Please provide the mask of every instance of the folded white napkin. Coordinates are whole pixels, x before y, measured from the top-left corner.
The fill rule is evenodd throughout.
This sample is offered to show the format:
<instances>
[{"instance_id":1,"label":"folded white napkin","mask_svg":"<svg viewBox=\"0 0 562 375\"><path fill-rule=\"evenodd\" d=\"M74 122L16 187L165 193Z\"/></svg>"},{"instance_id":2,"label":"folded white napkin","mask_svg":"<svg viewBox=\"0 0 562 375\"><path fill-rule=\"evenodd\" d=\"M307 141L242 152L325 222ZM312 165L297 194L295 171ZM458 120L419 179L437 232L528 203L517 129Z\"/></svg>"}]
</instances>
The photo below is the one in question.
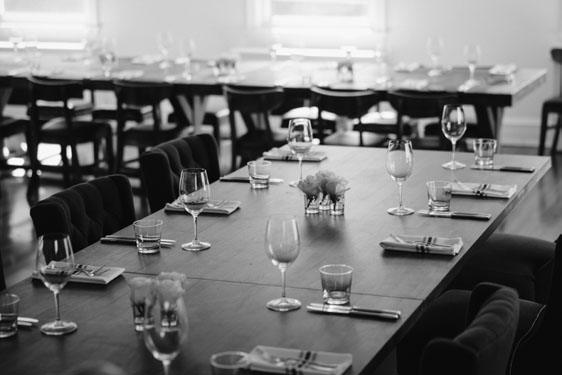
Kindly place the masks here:
<instances>
[{"instance_id":1,"label":"folded white napkin","mask_svg":"<svg viewBox=\"0 0 562 375\"><path fill-rule=\"evenodd\" d=\"M489 74L494 75L499 75L504 76L514 74L517 69L517 68L516 64L512 63L510 64L498 64L489 69Z\"/></svg>"},{"instance_id":2,"label":"folded white napkin","mask_svg":"<svg viewBox=\"0 0 562 375\"><path fill-rule=\"evenodd\" d=\"M462 239L459 237L451 238L431 236L411 235L394 235L392 234L379 243L384 250L400 251L404 252L437 254L444 255L457 255L463 245Z\"/></svg>"},{"instance_id":3,"label":"folded white napkin","mask_svg":"<svg viewBox=\"0 0 562 375\"><path fill-rule=\"evenodd\" d=\"M452 194L457 195L464 195L481 197L498 198L509 199L515 194L517 187L516 185L483 184L478 183L460 182L451 182L452 188Z\"/></svg>"},{"instance_id":4,"label":"folded white napkin","mask_svg":"<svg viewBox=\"0 0 562 375\"><path fill-rule=\"evenodd\" d=\"M298 160L295 154L294 155L288 146L289 145L285 145L280 148L273 148L263 153L264 159L269 160L297 161ZM303 161L307 161L316 162L321 161L327 158L326 153L321 151L310 151L303 156Z\"/></svg>"},{"instance_id":5,"label":"folded white napkin","mask_svg":"<svg viewBox=\"0 0 562 375\"><path fill-rule=\"evenodd\" d=\"M120 79L129 79L142 77L145 73L141 70L134 70L130 69L132 70L123 70L113 73L113 77Z\"/></svg>"},{"instance_id":6,"label":"folded white napkin","mask_svg":"<svg viewBox=\"0 0 562 375\"><path fill-rule=\"evenodd\" d=\"M394 66L394 71L399 72L412 72L420 68L421 67L420 63L416 62L408 63L404 62L400 62Z\"/></svg>"},{"instance_id":7,"label":"folded white napkin","mask_svg":"<svg viewBox=\"0 0 562 375\"><path fill-rule=\"evenodd\" d=\"M320 375L330 374L337 375L343 374L352 364L352 355L347 353L319 352L263 346L256 346L248 355L249 368L254 371L259 371L272 373L287 374Z\"/></svg>"},{"instance_id":8,"label":"folded white napkin","mask_svg":"<svg viewBox=\"0 0 562 375\"><path fill-rule=\"evenodd\" d=\"M229 200L211 200L208 204L208 206L203 209L202 213L212 214L216 214L229 215L241 206L241 201ZM167 203L165 207L165 211L174 212L186 212L184 207L182 203L179 198L178 198L171 203Z\"/></svg>"},{"instance_id":9,"label":"folded white napkin","mask_svg":"<svg viewBox=\"0 0 562 375\"><path fill-rule=\"evenodd\" d=\"M398 82L394 83L394 87L399 89L416 90L422 90L428 87L429 83L430 82L426 79L407 79L400 82Z\"/></svg>"},{"instance_id":10,"label":"folded white napkin","mask_svg":"<svg viewBox=\"0 0 562 375\"><path fill-rule=\"evenodd\" d=\"M130 61L134 64L150 65L161 61L163 56L159 55L143 55L139 56L136 56Z\"/></svg>"},{"instance_id":11,"label":"folded white napkin","mask_svg":"<svg viewBox=\"0 0 562 375\"><path fill-rule=\"evenodd\" d=\"M124 272L126 268L105 266L83 265L76 265L76 271L70 276L69 282L83 283L94 284L100 284L105 285L112 281ZM32 271L32 278L37 279L41 278L37 271ZM81 266L86 272L81 272L80 269ZM93 276L90 276L89 273L93 273Z\"/></svg>"}]
</instances>

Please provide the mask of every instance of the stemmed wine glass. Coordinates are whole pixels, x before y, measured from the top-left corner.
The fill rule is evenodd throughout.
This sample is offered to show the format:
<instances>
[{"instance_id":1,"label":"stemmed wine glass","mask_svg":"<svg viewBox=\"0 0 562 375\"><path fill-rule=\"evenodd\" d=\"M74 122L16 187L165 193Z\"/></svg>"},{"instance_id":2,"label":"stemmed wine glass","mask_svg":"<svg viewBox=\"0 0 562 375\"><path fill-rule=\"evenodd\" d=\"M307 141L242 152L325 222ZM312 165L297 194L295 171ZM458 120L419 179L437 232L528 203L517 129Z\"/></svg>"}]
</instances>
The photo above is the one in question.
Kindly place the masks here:
<instances>
[{"instance_id":1,"label":"stemmed wine glass","mask_svg":"<svg viewBox=\"0 0 562 375\"><path fill-rule=\"evenodd\" d=\"M466 130L466 123L463 109L461 105L444 105L441 123L442 127L442 131L446 138L450 140L452 144L452 156L451 161L443 164L441 167L452 170L461 169L467 166L465 164L455 161L455 149L456 143L464 134Z\"/></svg>"},{"instance_id":2,"label":"stemmed wine glass","mask_svg":"<svg viewBox=\"0 0 562 375\"><path fill-rule=\"evenodd\" d=\"M182 170L180 178L179 189L180 199L186 211L193 217L194 229L194 239L190 242L182 245L182 249L188 251L199 251L207 249L211 247L210 243L199 241L197 231L197 220L198 216L207 205L211 197L211 191L206 170L202 168L188 168Z\"/></svg>"},{"instance_id":3,"label":"stemmed wine glass","mask_svg":"<svg viewBox=\"0 0 562 375\"><path fill-rule=\"evenodd\" d=\"M104 38L101 42L99 53L98 55L104 76L105 77L111 77L111 71L117 64L117 58L115 50L115 43L113 39L109 38Z\"/></svg>"},{"instance_id":4,"label":"stemmed wine glass","mask_svg":"<svg viewBox=\"0 0 562 375\"><path fill-rule=\"evenodd\" d=\"M397 139L389 141L386 160L386 167L387 171L393 180L395 180L398 186L399 198L399 207L390 208L386 211L392 215L401 216L413 214L414 210L403 206L402 191L402 183L411 175L414 161L413 158L412 143L408 140Z\"/></svg>"},{"instance_id":5,"label":"stemmed wine glass","mask_svg":"<svg viewBox=\"0 0 562 375\"><path fill-rule=\"evenodd\" d=\"M183 290L179 282L174 280L162 280L155 283L155 293L146 299L146 303L143 334L145 344L148 349L156 359L162 362L164 374L168 375L171 362L179 353L181 345L186 339L188 334L188 320L187 311L184 300L182 296Z\"/></svg>"},{"instance_id":6,"label":"stemmed wine glass","mask_svg":"<svg viewBox=\"0 0 562 375\"><path fill-rule=\"evenodd\" d=\"M288 145L294 155L296 154L298 161L298 165L299 171L298 180L290 182L290 186L297 187L298 182L302 180L302 161L305 154L309 151L313 144L313 134L311 124L308 119L300 118L291 120L289 124L288 135L287 139Z\"/></svg>"},{"instance_id":7,"label":"stemmed wine glass","mask_svg":"<svg viewBox=\"0 0 562 375\"><path fill-rule=\"evenodd\" d=\"M431 68L428 72L428 76L437 76L442 74L442 70L440 64L440 60L444 46L443 39L438 36L433 36L428 38L426 45L427 52L430 58L431 62Z\"/></svg>"},{"instance_id":8,"label":"stemmed wine glass","mask_svg":"<svg viewBox=\"0 0 562 375\"><path fill-rule=\"evenodd\" d=\"M168 31L158 33L157 38L157 46L161 53L163 60L160 64L160 68L165 69L171 66L169 59L170 51L174 44L174 39L172 34Z\"/></svg>"},{"instance_id":9,"label":"stemmed wine glass","mask_svg":"<svg viewBox=\"0 0 562 375\"><path fill-rule=\"evenodd\" d=\"M300 250L300 239L298 227L295 217L288 215L273 215L268 218L266 226L265 241L265 249L267 256L271 259L272 263L280 269L282 277L282 297L269 301L266 305L267 308L274 311L284 312L294 310L300 308L301 302L295 299L286 297L286 271L289 265L294 262L298 255Z\"/></svg>"},{"instance_id":10,"label":"stemmed wine glass","mask_svg":"<svg viewBox=\"0 0 562 375\"><path fill-rule=\"evenodd\" d=\"M59 298L59 293L66 284L75 270L75 265L72 247L69 236L63 233L49 233L39 237L36 256L36 270L46 287L54 293L56 312L56 320L42 325L40 330L43 334L50 335L64 335L73 332L77 329L77 324L70 321L64 321L60 319Z\"/></svg>"},{"instance_id":11,"label":"stemmed wine glass","mask_svg":"<svg viewBox=\"0 0 562 375\"><path fill-rule=\"evenodd\" d=\"M191 38L187 38L182 41L180 52L181 54L181 61L184 65L184 71L182 75L185 80L191 80L192 76L192 70L193 58L195 54L196 48L195 41Z\"/></svg>"},{"instance_id":12,"label":"stemmed wine glass","mask_svg":"<svg viewBox=\"0 0 562 375\"><path fill-rule=\"evenodd\" d=\"M468 84L473 85L477 83L474 77L477 64L480 58L481 52L479 45L473 44L469 44L464 47L464 55L468 65L469 73L469 78L467 82Z\"/></svg>"}]
</instances>

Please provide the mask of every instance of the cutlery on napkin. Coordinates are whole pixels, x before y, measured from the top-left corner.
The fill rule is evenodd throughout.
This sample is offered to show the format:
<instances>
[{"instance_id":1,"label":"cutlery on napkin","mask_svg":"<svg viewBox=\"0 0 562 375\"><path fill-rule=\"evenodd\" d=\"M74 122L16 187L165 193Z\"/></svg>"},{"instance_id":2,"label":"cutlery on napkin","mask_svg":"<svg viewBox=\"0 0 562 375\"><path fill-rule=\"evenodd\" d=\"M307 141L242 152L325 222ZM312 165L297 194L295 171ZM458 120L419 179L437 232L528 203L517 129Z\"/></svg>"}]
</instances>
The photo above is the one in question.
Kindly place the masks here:
<instances>
[{"instance_id":1,"label":"cutlery on napkin","mask_svg":"<svg viewBox=\"0 0 562 375\"><path fill-rule=\"evenodd\" d=\"M457 219L463 219L484 220L488 220L491 218L491 214L454 211L448 211L446 212L440 211L418 210L417 213L425 216L446 218Z\"/></svg>"},{"instance_id":2,"label":"cutlery on napkin","mask_svg":"<svg viewBox=\"0 0 562 375\"><path fill-rule=\"evenodd\" d=\"M35 318L26 317L18 316L17 319L17 325L19 326L26 327L30 327L35 325L38 324L39 320ZM0 316L0 320L4 319L3 318L1 313Z\"/></svg>"},{"instance_id":3,"label":"cutlery on napkin","mask_svg":"<svg viewBox=\"0 0 562 375\"><path fill-rule=\"evenodd\" d=\"M426 254L457 255L463 245L461 237L451 238L432 236L410 235L396 235L392 234L379 243L381 247L386 250Z\"/></svg>"},{"instance_id":4,"label":"cutlery on napkin","mask_svg":"<svg viewBox=\"0 0 562 375\"><path fill-rule=\"evenodd\" d=\"M236 182L249 183L250 179L249 177L239 176L224 176L219 178L219 180L223 182ZM279 178L269 178L269 183L272 184L280 184L284 182L284 180Z\"/></svg>"},{"instance_id":5,"label":"cutlery on napkin","mask_svg":"<svg viewBox=\"0 0 562 375\"><path fill-rule=\"evenodd\" d=\"M203 210L201 214L210 214L229 215L238 209L241 205L241 201L231 200L211 200ZM186 213L185 209L179 197L171 203L167 203L164 209L166 213L167 212L177 212Z\"/></svg>"},{"instance_id":6,"label":"cutlery on napkin","mask_svg":"<svg viewBox=\"0 0 562 375\"><path fill-rule=\"evenodd\" d=\"M339 375L344 373L352 364L352 354L343 353L319 352L294 349L281 348L262 346L257 346L248 354L249 368L254 371L285 374L290 373L295 373L307 375L317 375L328 374Z\"/></svg>"},{"instance_id":7,"label":"cutlery on napkin","mask_svg":"<svg viewBox=\"0 0 562 375\"><path fill-rule=\"evenodd\" d=\"M112 235L101 237L100 242L103 243L112 243L130 245L136 245L136 239L133 237L122 236ZM172 247L176 244L176 240L166 239L160 239L160 247Z\"/></svg>"},{"instance_id":8,"label":"cutlery on napkin","mask_svg":"<svg viewBox=\"0 0 562 375\"><path fill-rule=\"evenodd\" d=\"M401 312L396 310L387 310L363 308L356 306L333 305L321 303L310 303L307 307L307 311L317 313L339 314L353 316L375 318L387 320L398 320L401 316Z\"/></svg>"},{"instance_id":9,"label":"cutlery on napkin","mask_svg":"<svg viewBox=\"0 0 562 375\"><path fill-rule=\"evenodd\" d=\"M536 169L532 167L507 166L501 166L483 167L476 165L471 165L470 167L471 169L480 170L499 171L508 172L512 172L533 173Z\"/></svg>"},{"instance_id":10,"label":"cutlery on napkin","mask_svg":"<svg viewBox=\"0 0 562 375\"><path fill-rule=\"evenodd\" d=\"M452 187L452 195L464 195L480 197L497 198L502 198L506 199L510 198L515 194L517 186L515 185L508 185L490 184L482 183L484 184L455 181L456 182L451 183Z\"/></svg>"},{"instance_id":11,"label":"cutlery on napkin","mask_svg":"<svg viewBox=\"0 0 562 375\"><path fill-rule=\"evenodd\" d=\"M279 148L273 148L263 153L263 157L267 160L288 161L298 161L297 157L290 149L287 144ZM323 160L327 158L326 152L321 151L309 151L304 155L302 160L306 162L318 162Z\"/></svg>"}]
</instances>

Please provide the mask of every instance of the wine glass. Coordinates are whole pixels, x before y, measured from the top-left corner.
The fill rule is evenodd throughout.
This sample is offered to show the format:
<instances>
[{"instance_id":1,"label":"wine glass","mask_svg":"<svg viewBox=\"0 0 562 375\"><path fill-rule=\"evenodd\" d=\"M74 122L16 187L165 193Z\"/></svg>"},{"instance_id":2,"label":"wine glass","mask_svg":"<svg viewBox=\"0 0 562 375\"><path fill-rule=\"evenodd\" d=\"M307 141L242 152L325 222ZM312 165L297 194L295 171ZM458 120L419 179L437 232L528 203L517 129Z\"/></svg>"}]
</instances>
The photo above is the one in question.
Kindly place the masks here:
<instances>
[{"instance_id":1,"label":"wine glass","mask_svg":"<svg viewBox=\"0 0 562 375\"><path fill-rule=\"evenodd\" d=\"M464 47L464 55L468 65L469 73L469 78L467 82L468 83L473 85L477 83L474 77L477 64L480 58L481 52L479 45L475 44L469 44Z\"/></svg>"},{"instance_id":2,"label":"wine glass","mask_svg":"<svg viewBox=\"0 0 562 375\"><path fill-rule=\"evenodd\" d=\"M23 61L22 57L20 55L20 50L23 45L24 41L24 39L22 35L18 32L14 32L13 35L10 36L8 40L11 45L12 45L12 49L14 54L14 60L15 62L19 62Z\"/></svg>"},{"instance_id":3,"label":"wine glass","mask_svg":"<svg viewBox=\"0 0 562 375\"><path fill-rule=\"evenodd\" d=\"M179 189L180 199L186 211L193 217L194 229L194 239L190 242L182 245L182 249L188 251L200 251L210 248L210 243L199 241L197 231L197 220L198 216L206 206L210 200L211 194L210 186L206 170L202 168L188 168L182 170L180 178Z\"/></svg>"},{"instance_id":4,"label":"wine glass","mask_svg":"<svg viewBox=\"0 0 562 375\"><path fill-rule=\"evenodd\" d=\"M413 214L414 210L403 206L402 191L402 183L411 175L413 167L413 154L411 141L407 140L398 139L389 141L386 160L386 167L387 171L393 180L395 180L398 186L399 198L399 207L390 208L386 211L392 215L401 216Z\"/></svg>"},{"instance_id":5,"label":"wine glass","mask_svg":"<svg viewBox=\"0 0 562 375\"><path fill-rule=\"evenodd\" d=\"M163 69L169 68L171 65L169 59L170 51L174 44L174 40L173 35L168 31L158 33L157 38L157 45L163 59L159 66Z\"/></svg>"},{"instance_id":6,"label":"wine glass","mask_svg":"<svg viewBox=\"0 0 562 375\"><path fill-rule=\"evenodd\" d=\"M298 182L302 180L302 161L305 154L309 151L313 144L313 134L311 124L308 119L298 118L290 121L289 125L287 143L293 154L296 154L298 161L298 166L299 170L298 181L294 181L290 182L290 186L297 187Z\"/></svg>"},{"instance_id":7,"label":"wine glass","mask_svg":"<svg viewBox=\"0 0 562 375\"><path fill-rule=\"evenodd\" d=\"M438 76L442 74L442 70L440 64L440 60L444 46L444 43L442 38L438 36L432 36L428 38L426 45L427 52L430 58L431 62L431 68L428 72L428 76Z\"/></svg>"},{"instance_id":8,"label":"wine glass","mask_svg":"<svg viewBox=\"0 0 562 375\"><path fill-rule=\"evenodd\" d=\"M188 319L186 306L182 295L184 291L179 281L175 280L160 280L155 282L155 292L145 300L145 311L143 335L145 344L148 349L156 359L162 362L164 374L168 375L171 362L179 353L181 345L187 338L188 332Z\"/></svg>"},{"instance_id":9,"label":"wine glass","mask_svg":"<svg viewBox=\"0 0 562 375\"><path fill-rule=\"evenodd\" d=\"M115 50L115 41L111 38L103 38L101 42L98 56L102 69L104 77L110 78L111 74L111 70L117 65L117 58Z\"/></svg>"},{"instance_id":10,"label":"wine glass","mask_svg":"<svg viewBox=\"0 0 562 375\"><path fill-rule=\"evenodd\" d=\"M461 169L467 166L465 164L455 161L455 149L456 143L464 134L466 130L466 123L463 109L461 105L444 105L441 123L442 127L442 131L446 138L450 140L452 144L452 156L451 161L443 164L441 167L452 170Z\"/></svg>"},{"instance_id":11,"label":"wine glass","mask_svg":"<svg viewBox=\"0 0 562 375\"><path fill-rule=\"evenodd\" d=\"M300 239L298 227L295 217L288 215L272 215L267 219L265 238L265 249L267 256L271 259L272 263L280 269L282 277L282 297L269 301L266 305L267 308L274 311L284 312L294 310L300 308L301 302L295 299L286 297L286 279L285 275L288 267L298 256L300 249Z\"/></svg>"},{"instance_id":12,"label":"wine glass","mask_svg":"<svg viewBox=\"0 0 562 375\"><path fill-rule=\"evenodd\" d=\"M54 293L56 312L56 320L42 325L40 330L43 334L50 335L64 335L73 332L77 329L77 324L69 321L64 321L60 319L59 299L59 294L62 289L75 271L74 257L72 247L69 236L63 233L50 233L39 236L36 257L36 271L47 288L48 288Z\"/></svg>"},{"instance_id":13,"label":"wine glass","mask_svg":"<svg viewBox=\"0 0 562 375\"><path fill-rule=\"evenodd\" d=\"M184 71L182 75L185 80L191 80L192 76L192 68L193 58L195 54L196 48L195 41L191 38L187 38L182 41L180 50L181 56L180 62L184 64Z\"/></svg>"}]
</instances>

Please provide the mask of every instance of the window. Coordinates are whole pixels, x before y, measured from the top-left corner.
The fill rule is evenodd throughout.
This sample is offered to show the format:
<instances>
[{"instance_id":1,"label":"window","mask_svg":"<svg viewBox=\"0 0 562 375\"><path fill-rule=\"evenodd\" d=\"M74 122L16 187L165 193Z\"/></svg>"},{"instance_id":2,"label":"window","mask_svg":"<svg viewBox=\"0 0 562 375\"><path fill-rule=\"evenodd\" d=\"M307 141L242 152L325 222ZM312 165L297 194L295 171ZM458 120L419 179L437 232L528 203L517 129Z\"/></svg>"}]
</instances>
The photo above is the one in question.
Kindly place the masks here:
<instances>
[{"instance_id":1,"label":"window","mask_svg":"<svg viewBox=\"0 0 562 375\"><path fill-rule=\"evenodd\" d=\"M71 49L80 48L83 40L90 31L97 28L97 5L96 0L0 0L0 47L10 47L9 38L15 36L25 39L37 39L41 48Z\"/></svg>"}]
</instances>

